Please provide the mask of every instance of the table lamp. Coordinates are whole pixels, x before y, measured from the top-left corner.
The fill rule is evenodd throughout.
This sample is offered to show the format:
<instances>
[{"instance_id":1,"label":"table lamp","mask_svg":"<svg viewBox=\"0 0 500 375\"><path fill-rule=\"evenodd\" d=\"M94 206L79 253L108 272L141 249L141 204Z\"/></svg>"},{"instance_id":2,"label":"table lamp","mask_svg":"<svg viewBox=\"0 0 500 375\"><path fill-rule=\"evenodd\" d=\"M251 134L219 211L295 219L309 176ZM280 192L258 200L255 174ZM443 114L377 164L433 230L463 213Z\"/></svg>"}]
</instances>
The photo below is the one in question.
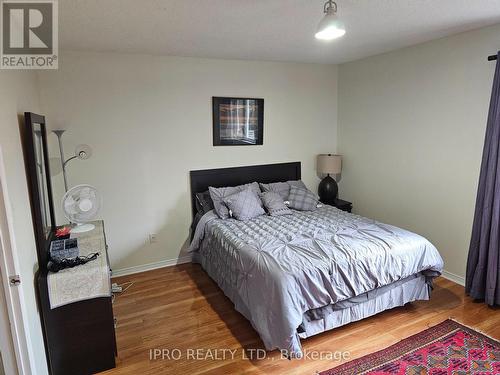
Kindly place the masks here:
<instances>
[{"instance_id":1,"label":"table lamp","mask_svg":"<svg viewBox=\"0 0 500 375\"><path fill-rule=\"evenodd\" d=\"M340 155L326 154L320 154L317 158L317 172L321 174L327 174L320 183L318 187L318 193L321 202L325 204L334 205L337 198L338 190L338 186L336 182L330 175L333 174L341 174L341 165L342 160Z\"/></svg>"}]
</instances>

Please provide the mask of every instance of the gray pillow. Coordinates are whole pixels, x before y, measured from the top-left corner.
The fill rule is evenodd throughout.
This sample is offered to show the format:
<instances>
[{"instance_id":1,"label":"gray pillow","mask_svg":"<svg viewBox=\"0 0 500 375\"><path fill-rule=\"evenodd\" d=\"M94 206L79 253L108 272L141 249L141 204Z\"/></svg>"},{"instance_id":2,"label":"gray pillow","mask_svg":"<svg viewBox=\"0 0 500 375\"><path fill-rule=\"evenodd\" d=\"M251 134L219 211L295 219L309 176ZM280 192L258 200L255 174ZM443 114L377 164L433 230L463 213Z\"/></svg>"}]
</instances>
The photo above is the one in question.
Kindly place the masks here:
<instances>
[{"instance_id":1,"label":"gray pillow","mask_svg":"<svg viewBox=\"0 0 500 375\"><path fill-rule=\"evenodd\" d=\"M271 192L265 192L260 195L262 201L270 216L280 216L294 213L285 205L283 198L278 193L270 191Z\"/></svg>"},{"instance_id":2,"label":"gray pillow","mask_svg":"<svg viewBox=\"0 0 500 375\"><path fill-rule=\"evenodd\" d=\"M223 198L223 201L227 206L231 212L233 218L243 221L251 219L266 214L262 207L262 203L257 193L250 188L245 190L227 197Z\"/></svg>"},{"instance_id":3,"label":"gray pillow","mask_svg":"<svg viewBox=\"0 0 500 375\"><path fill-rule=\"evenodd\" d=\"M288 199L290 192L290 187L295 186L300 187L304 189L307 189L304 183L300 180L294 180L290 181L284 182L279 182L267 184L259 184L260 188L261 188L262 192L276 192L282 197L284 201Z\"/></svg>"},{"instance_id":4,"label":"gray pillow","mask_svg":"<svg viewBox=\"0 0 500 375\"><path fill-rule=\"evenodd\" d=\"M286 184L290 184L288 185L298 187L300 188L308 190L307 189L307 188L305 184L304 184L302 180L291 180L286 182L288 183Z\"/></svg>"},{"instance_id":5,"label":"gray pillow","mask_svg":"<svg viewBox=\"0 0 500 375\"><path fill-rule=\"evenodd\" d=\"M213 202L214 208L216 212L221 219L225 219L229 218L229 211L223 201L224 198L242 191L249 188L257 194L261 192L257 181L249 184L241 185L234 187L225 187L219 188L209 187L210 196Z\"/></svg>"},{"instance_id":6,"label":"gray pillow","mask_svg":"<svg viewBox=\"0 0 500 375\"><path fill-rule=\"evenodd\" d=\"M313 211L317 208L318 200L316 195L309 190L300 188L295 186L291 186L290 190L289 201L289 207L297 210L304 211Z\"/></svg>"}]
</instances>

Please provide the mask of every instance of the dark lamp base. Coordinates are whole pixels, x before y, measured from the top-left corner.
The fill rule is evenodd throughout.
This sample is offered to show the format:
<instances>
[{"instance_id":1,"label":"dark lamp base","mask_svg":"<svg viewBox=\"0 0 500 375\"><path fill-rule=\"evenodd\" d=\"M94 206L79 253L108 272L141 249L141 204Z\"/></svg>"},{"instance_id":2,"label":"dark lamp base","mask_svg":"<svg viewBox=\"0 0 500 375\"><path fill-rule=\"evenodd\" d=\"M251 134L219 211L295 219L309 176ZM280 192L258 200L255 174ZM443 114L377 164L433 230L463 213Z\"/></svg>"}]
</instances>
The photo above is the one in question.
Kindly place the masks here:
<instances>
[{"instance_id":1,"label":"dark lamp base","mask_svg":"<svg viewBox=\"0 0 500 375\"><path fill-rule=\"evenodd\" d=\"M320 183L318 187L318 193L321 202L325 204L334 205L337 198L338 192L338 186L335 180L328 174Z\"/></svg>"}]
</instances>

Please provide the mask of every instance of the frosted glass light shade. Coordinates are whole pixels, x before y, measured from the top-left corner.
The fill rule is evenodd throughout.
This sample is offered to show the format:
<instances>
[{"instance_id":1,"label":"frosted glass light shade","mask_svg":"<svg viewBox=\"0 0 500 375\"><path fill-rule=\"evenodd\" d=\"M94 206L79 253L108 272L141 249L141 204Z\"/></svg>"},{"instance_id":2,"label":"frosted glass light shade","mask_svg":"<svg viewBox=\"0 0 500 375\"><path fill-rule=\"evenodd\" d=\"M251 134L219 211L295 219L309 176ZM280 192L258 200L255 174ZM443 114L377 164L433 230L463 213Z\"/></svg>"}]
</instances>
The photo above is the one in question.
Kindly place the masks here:
<instances>
[{"instance_id":1,"label":"frosted glass light shade","mask_svg":"<svg viewBox=\"0 0 500 375\"><path fill-rule=\"evenodd\" d=\"M324 154L320 154L317 158L317 172L324 174L341 174L342 159L340 155Z\"/></svg>"},{"instance_id":2,"label":"frosted glass light shade","mask_svg":"<svg viewBox=\"0 0 500 375\"><path fill-rule=\"evenodd\" d=\"M341 37L346 33L345 26L342 21L339 20L334 12L327 12L327 13L320 22L318 26L317 31L314 38L321 40L332 40Z\"/></svg>"}]
</instances>

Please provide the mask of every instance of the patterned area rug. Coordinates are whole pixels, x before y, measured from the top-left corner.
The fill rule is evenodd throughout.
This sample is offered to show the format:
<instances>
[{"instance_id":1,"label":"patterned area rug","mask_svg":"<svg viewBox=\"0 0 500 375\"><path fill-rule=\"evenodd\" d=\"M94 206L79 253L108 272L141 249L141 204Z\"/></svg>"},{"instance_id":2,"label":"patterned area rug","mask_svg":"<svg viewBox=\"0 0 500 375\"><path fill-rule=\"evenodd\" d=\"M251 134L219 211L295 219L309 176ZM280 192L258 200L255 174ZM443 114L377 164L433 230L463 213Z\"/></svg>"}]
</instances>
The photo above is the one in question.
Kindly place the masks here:
<instances>
[{"instance_id":1,"label":"patterned area rug","mask_svg":"<svg viewBox=\"0 0 500 375\"><path fill-rule=\"evenodd\" d=\"M362 374L381 375L419 375L423 374L436 375L500 374L500 342L486 336L476 331L451 320L447 320L437 325L421 332L383 350L379 351L332 369L323 372L319 375L358 375Z\"/></svg>"}]
</instances>

